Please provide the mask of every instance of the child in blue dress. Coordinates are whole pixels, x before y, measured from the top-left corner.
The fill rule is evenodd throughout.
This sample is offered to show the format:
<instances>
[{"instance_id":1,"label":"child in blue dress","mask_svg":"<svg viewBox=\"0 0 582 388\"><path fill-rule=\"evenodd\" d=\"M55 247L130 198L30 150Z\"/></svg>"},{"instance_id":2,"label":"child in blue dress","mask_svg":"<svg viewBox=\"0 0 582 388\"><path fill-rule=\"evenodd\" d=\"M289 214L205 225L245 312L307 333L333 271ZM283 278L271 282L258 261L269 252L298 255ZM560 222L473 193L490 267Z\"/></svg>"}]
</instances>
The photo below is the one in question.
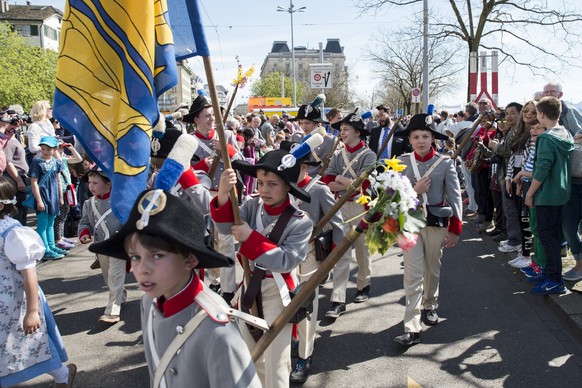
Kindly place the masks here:
<instances>
[{"instance_id":1,"label":"child in blue dress","mask_svg":"<svg viewBox=\"0 0 582 388\"><path fill-rule=\"evenodd\" d=\"M62 191L62 185L59 175L62 169L62 163L54 157L59 142L55 136L45 136L40 139L39 145L41 148L41 156L34 159L30 166L28 175L30 176L32 193L36 201L37 219L37 232L40 236L44 244L46 251L44 259L61 259L68 251L62 249L56 246L54 236L54 225L55 219L60 213L60 207L64 202Z\"/></svg>"},{"instance_id":2,"label":"child in blue dress","mask_svg":"<svg viewBox=\"0 0 582 388\"><path fill-rule=\"evenodd\" d=\"M63 365L67 358L62 339L44 295L38 284L35 264L37 259L42 258L45 251L44 244L33 229L24 226L10 216L16 214L16 189L11 181L0 175L0 271L2 278L0 285L0 328L0 387L12 386L31 379L48 372L55 379L56 387L71 387L77 370L75 364Z\"/></svg>"}]
</instances>

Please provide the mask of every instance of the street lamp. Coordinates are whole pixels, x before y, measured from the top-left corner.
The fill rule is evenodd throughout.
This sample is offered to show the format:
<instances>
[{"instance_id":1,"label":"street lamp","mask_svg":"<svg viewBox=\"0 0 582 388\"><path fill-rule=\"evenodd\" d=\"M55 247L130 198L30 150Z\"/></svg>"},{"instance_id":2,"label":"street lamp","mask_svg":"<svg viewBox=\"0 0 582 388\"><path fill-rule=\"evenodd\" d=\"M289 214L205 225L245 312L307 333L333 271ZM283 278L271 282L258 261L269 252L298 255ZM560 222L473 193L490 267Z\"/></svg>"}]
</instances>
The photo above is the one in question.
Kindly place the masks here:
<instances>
[{"instance_id":1,"label":"street lamp","mask_svg":"<svg viewBox=\"0 0 582 388\"><path fill-rule=\"evenodd\" d=\"M294 8L293 2L294 1L290 0L290 4L289 8L284 8L280 6L276 7L278 12L289 12L291 19L291 40L292 66L293 88L293 98L292 102L294 107L296 106L296 79L295 62L294 43L293 20L293 13L298 12L303 12L307 7L302 7L295 9Z\"/></svg>"}]
</instances>

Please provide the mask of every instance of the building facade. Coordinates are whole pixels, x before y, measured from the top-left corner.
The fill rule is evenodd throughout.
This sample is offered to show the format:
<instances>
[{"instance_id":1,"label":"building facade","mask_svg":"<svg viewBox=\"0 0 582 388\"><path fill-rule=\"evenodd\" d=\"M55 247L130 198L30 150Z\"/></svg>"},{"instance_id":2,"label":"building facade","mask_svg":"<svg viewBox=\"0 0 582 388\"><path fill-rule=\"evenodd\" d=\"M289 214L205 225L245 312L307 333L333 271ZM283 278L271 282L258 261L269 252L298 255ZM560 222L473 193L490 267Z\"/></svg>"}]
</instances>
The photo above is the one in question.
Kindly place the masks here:
<instances>
[{"instance_id":1,"label":"building facade","mask_svg":"<svg viewBox=\"0 0 582 388\"><path fill-rule=\"evenodd\" d=\"M12 5L6 0L0 0L0 22L9 23L17 33L26 40L29 45L49 49L58 52L63 13L59 10L51 6L39 5L32 5L29 0L26 5Z\"/></svg>"},{"instance_id":2,"label":"building facade","mask_svg":"<svg viewBox=\"0 0 582 388\"><path fill-rule=\"evenodd\" d=\"M321 45L321 50L318 48L311 49L303 46L296 46L294 51L296 71L296 78L298 82L303 82L309 89L310 83L310 64L314 64L321 63L323 57L323 63L327 63L332 65L333 76L334 80L334 87L345 88L342 92L347 94L347 82L348 69L346 65L346 58L339 39L327 39L325 46ZM270 52L266 56L261 68L260 76L262 77L269 73L276 72L283 73L288 77L292 77L292 53L289 46L286 41L275 41Z\"/></svg>"}]
</instances>

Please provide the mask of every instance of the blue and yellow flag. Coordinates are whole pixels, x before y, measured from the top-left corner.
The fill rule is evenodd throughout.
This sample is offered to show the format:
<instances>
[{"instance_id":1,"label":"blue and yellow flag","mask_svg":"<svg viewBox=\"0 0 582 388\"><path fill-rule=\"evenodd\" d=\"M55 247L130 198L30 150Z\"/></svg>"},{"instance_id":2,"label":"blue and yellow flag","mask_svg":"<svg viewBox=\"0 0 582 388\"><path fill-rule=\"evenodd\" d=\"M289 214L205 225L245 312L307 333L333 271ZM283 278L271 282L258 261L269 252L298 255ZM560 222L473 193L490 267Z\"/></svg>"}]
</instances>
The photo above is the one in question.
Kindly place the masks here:
<instances>
[{"instance_id":1,"label":"blue and yellow flag","mask_svg":"<svg viewBox=\"0 0 582 388\"><path fill-rule=\"evenodd\" d=\"M198 0L170 0L168 3L171 27L174 38L176 60L180 61L195 56L208 56L210 55L205 36L198 7Z\"/></svg>"},{"instance_id":2,"label":"blue and yellow flag","mask_svg":"<svg viewBox=\"0 0 582 388\"><path fill-rule=\"evenodd\" d=\"M152 128L160 119L157 100L160 95L177 83L177 68L166 0L69 0L66 5L62 25L54 104L54 114L64 127L71 130L77 137L89 155L108 175L112 182L111 205L113 212L121 222L126 222L135 199L146 187L148 172Z\"/></svg>"}]
</instances>

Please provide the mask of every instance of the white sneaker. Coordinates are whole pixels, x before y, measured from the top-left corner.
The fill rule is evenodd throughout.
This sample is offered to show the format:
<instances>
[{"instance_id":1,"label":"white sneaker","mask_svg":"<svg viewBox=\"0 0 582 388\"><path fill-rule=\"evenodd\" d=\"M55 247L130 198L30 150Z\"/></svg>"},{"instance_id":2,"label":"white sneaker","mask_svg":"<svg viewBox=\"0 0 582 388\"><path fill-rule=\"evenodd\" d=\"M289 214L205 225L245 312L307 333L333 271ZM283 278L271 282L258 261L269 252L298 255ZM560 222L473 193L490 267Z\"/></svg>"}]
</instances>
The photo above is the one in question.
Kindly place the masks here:
<instances>
[{"instance_id":1,"label":"white sneaker","mask_svg":"<svg viewBox=\"0 0 582 388\"><path fill-rule=\"evenodd\" d=\"M508 261L508 265L510 265L510 266L518 261L523 257L519 255L517 256L513 259Z\"/></svg>"},{"instance_id":2,"label":"white sneaker","mask_svg":"<svg viewBox=\"0 0 582 388\"><path fill-rule=\"evenodd\" d=\"M499 246L509 245L508 244L509 240L503 240L499 242Z\"/></svg>"},{"instance_id":3,"label":"white sneaker","mask_svg":"<svg viewBox=\"0 0 582 388\"><path fill-rule=\"evenodd\" d=\"M532 262L531 261L530 257L520 256L518 256L516 261L513 263L509 265L513 267L514 268L525 268L531 265Z\"/></svg>"},{"instance_id":4,"label":"white sneaker","mask_svg":"<svg viewBox=\"0 0 582 388\"><path fill-rule=\"evenodd\" d=\"M521 249L521 245L517 245L513 246L508 244L506 245L500 245L498 248L498 250L505 253L516 252L520 250Z\"/></svg>"}]
</instances>

